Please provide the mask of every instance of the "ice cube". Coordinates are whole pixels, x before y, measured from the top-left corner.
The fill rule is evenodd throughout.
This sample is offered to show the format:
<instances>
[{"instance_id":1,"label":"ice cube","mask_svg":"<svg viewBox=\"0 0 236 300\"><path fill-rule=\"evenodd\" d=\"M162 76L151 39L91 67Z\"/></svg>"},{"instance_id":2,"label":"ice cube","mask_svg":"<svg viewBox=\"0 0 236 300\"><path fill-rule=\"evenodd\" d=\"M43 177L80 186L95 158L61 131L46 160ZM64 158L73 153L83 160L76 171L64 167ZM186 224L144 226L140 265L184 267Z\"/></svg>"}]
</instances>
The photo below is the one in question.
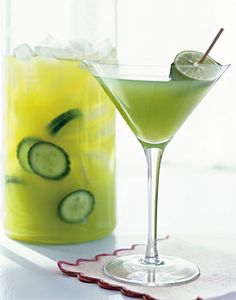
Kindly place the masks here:
<instances>
[{"instance_id":1,"label":"ice cube","mask_svg":"<svg viewBox=\"0 0 236 300\"><path fill-rule=\"evenodd\" d=\"M87 57L91 55L94 51L94 47L92 43L86 40L79 40L75 41L71 41L70 43L70 46L71 48L76 50L79 55L80 53L81 59L82 59Z\"/></svg>"},{"instance_id":2,"label":"ice cube","mask_svg":"<svg viewBox=\"0 0 236 300\"><path fill-rule=\"evenodd\" d=\"M25 60L29 60L35 56L36 55L35 53L28 44L22 44L20 45L14 49L14 54L16 58Z\"/></svg>"},{"instance_id":3,"label":"ice cube","mask_svg":"<svg viewBox=\"0 0 236 300\"><path fill-rule=\"evenodd\" d=\"M60 59L65 60L78 60L79 58L79 53L75 49L65 48L57 48L49 46L36 46L35 49L36 54L39 56L43 56L43 57Z\"/></svg>"},{"instance_id":4,"label":"ice cube","mask_svg":"<svg viewBox=\"0 0 236 300\"><path fill-rule=\"evenodd\" d=\"M113 49L111 40L107 39L104 40L98 44L98 51L99 55L101 58L110 57L112 53Z\"/></svg>"},{"instance_id":5,"label":"ice cube","mask_svg":"<svg viewBox=\"0 0 236 300\"><path fill-rule=\"evenodd\" d=\"M49 34L49 35L40 42L35 48L35 52L36 52L38 56L41 56L49 58L53 58L65 60L76 60L80 57L80 53L74 48L69 45L65 44Z\"/></svg>"}]
</instances>

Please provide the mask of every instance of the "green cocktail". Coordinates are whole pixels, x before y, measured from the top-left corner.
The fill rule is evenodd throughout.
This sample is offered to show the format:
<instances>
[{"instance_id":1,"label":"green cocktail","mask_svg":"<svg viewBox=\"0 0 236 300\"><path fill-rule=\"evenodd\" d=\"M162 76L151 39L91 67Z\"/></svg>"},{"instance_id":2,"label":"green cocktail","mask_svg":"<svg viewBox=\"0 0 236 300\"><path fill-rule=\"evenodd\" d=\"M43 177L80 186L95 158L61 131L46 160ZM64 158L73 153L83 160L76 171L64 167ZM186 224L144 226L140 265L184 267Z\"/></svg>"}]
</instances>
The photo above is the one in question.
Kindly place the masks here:
<instances>
[{"instance_id":1,"label":"green cocktail","mask_svg":"<svg viewBox=\"0 0 236 300\"><path fill-rule=\"evenodd\" d=\"M190 282L198 277L200 273L198 267L184 259L166 256L159 256L157 248L157 218L158 196L158 183L161 160L165 147L177 131L208 91L224 72L228 66L222 66L209 57L204 58L202 53L194 51L186 51L178 54L172 67L120 65L99 64L92 62L84 62L84 66L88 68L100 83L135 135L142 145L146 156L148 169L148 198L149 202L148 231L148 240L145 254L120 256L108 262L104 267L105 274L113 279L129 283L148 286L165 286Z\"/></svg>"},{"instance_id":2,"label":"green cocktail","mask_svg":"<svg viewBox=\"0 0 236 300\"><path fill-rule=\"evenodd\" d=\"M99 80L109 95L118 110L141 143L154 145L168 141L176 132L197 105L213 83L212 81L208 82L186 79L161 81L153 79L151 80L141 79L143 80L131 79L107 78L104 77Z\"/></svg>"}]
</instances>

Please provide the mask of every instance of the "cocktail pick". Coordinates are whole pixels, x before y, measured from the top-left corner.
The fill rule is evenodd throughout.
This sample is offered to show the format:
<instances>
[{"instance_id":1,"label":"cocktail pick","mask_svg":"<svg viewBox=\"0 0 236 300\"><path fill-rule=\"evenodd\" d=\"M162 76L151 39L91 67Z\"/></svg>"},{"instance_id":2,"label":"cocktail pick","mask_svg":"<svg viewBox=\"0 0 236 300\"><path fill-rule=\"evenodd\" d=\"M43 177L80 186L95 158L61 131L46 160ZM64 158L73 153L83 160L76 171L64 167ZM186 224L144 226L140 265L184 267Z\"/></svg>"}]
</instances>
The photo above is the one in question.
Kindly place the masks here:
<instances>
[{"instance_id":1,"label":"cocktail pick","mask_svg":"<svg viewBox=\"0 0 236 300\"><path fill-rule=\"evenodd\" d=\"M200 60L198 63L199 64L203 63L203 62L210 52L219 38L222 33L223 33L224 29L222 27L217 34L207 50L204 55Z\"/></svg>"}]
</instances>

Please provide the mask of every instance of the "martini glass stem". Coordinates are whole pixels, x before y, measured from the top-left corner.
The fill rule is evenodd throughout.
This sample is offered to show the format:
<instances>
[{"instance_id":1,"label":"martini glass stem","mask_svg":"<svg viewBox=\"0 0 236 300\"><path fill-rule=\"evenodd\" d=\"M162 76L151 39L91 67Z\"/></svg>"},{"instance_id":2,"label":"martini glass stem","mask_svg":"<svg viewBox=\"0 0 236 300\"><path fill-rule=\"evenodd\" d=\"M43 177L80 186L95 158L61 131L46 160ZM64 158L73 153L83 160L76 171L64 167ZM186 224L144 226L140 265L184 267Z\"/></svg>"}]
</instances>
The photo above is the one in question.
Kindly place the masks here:
<instances>
[{"instance_id":1,"label":"martini glass stem","mask_svg":"<svg viewBox=\"0 0 236 300\"><path fill-rule=\"evenodd\" d=\"M164 150L165 149L159 148L144 148L144 150L147 162L148 180L148 237L146 251L144 260L144 264L151 264L158 265L162 263L159 258L158 254L157 243L157 229L158 201L159 179L161 162Z\"/></svg>"}]
</instances>

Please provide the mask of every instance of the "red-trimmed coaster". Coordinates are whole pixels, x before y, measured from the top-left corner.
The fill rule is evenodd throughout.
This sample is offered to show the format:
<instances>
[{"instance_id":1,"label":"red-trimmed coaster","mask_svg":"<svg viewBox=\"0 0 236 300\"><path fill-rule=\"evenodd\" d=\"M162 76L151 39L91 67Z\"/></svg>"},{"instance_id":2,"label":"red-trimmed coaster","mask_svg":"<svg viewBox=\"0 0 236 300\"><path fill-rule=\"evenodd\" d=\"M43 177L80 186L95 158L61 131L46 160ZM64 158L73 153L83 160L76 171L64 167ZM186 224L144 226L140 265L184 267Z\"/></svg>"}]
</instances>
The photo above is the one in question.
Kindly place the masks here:
<instances>
[{"instance_id":1,"label":"red-trimmed coaster","mask_svg":"<svg viewBox=\"0 0 236 300\"><path fill-rule=\"evenodd\" d=\"M186 259L198 265L201 271L200 277L196 280L190 283L182 285L169 287L147 287L127 284L119 282L107 277L103 272L103 267L106 262L117 256L144 253L145 245L134 245L129 249L120 249L116 250L111 254L102 254L96 255L94 259L79 259L74 263L59 261L58 266L63 273L70 276L77 276L79 280L88 283L97 283L101 288L120 291L124 295L135 298L141 298L147 300L161 299L162 300L175 300L210 299L220 295L236 291L236 243L229 240L229 252L223 253L213 248L204 246L199 246L197 241L188 242L173 238L169 239L159 243L160 252L166 255L170 255Z\"/></svg>"}]
</instances>

